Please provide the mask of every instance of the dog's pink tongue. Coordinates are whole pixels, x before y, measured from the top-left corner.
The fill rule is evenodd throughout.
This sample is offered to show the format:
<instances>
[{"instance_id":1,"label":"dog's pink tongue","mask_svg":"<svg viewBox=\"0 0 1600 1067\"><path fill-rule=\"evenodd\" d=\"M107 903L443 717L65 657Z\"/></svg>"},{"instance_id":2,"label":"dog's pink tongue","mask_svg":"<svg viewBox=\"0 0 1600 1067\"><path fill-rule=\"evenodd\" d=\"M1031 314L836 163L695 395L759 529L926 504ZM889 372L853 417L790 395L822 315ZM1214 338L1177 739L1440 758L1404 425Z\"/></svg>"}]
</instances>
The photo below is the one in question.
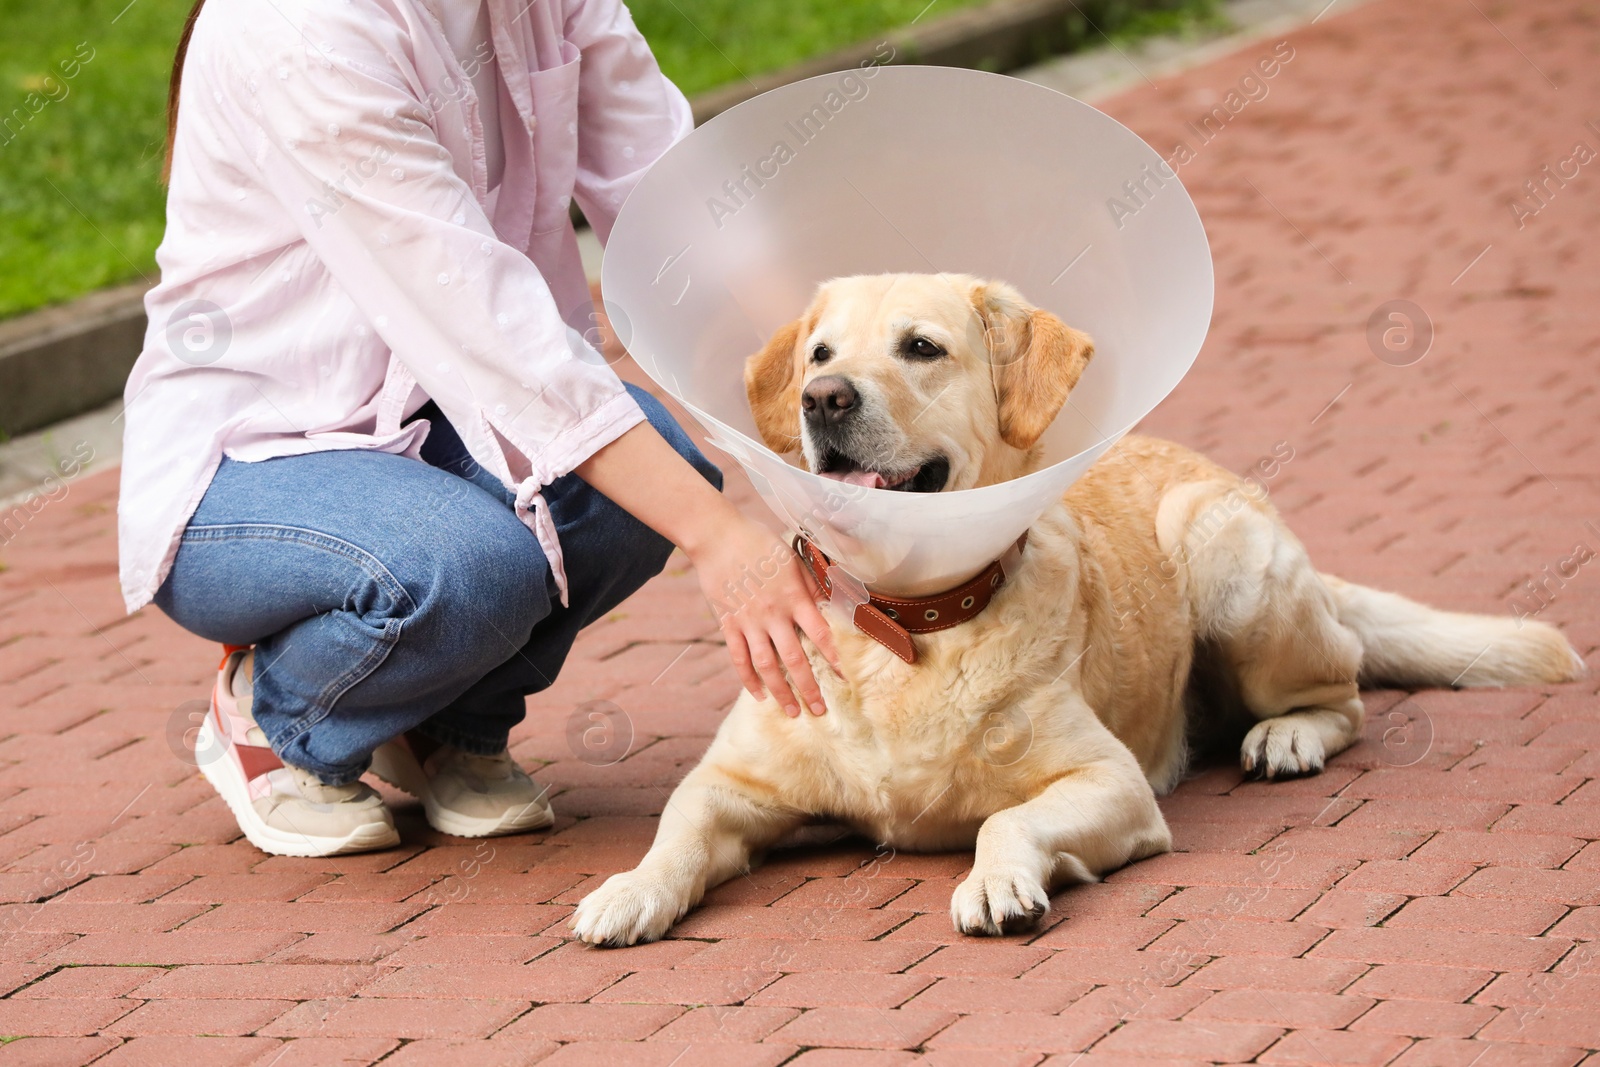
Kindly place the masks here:
<instances>
[{"instance_id":1,"label":"dog's pink tongue","mask_svg":"<svg viewBox=\"0 0 1600 1067\"><path fill-rule=\"evenodd\" d=\"M887 484L881 473L857 470L849 472L834 472L821 474L823 477L843 482L867 487L878 488L883 487Z\"/></svg>"}]
</instances>

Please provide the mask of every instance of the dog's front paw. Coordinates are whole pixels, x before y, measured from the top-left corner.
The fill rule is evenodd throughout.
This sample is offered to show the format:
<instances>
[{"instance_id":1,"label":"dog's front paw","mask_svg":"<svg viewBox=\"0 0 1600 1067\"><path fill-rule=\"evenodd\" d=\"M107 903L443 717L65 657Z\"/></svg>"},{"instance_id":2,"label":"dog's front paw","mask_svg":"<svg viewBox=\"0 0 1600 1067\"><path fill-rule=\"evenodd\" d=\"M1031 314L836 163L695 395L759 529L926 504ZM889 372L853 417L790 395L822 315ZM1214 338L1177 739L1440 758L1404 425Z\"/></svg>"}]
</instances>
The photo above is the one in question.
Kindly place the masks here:
<instances>
[{"instance_id":1,"label":"dog's front paw","mask_svg":"<svg viewBox=\"0 0 1600 1067\"><path fill-rule=\"evenodd\" d=\"M1246 774L1272 779L1321 773L1325 763L1325 746L1314 725L1293 713L1260 722L1249 731L1241 746L1241 765Z\"/></svg>"},{"instance_id":2,"label":"dog's front paw","mask_svg":"<svg viewBox=\"0 0 1600 1067\"><path fill-rule=\"evenodd\" d=\"M603 947L620 947L659 940L687 910L688 902L669 889L634 871L616 874L580 902L569 925L580 940Z\"/></svg>"},{"instance_id":3,"label":"dog's front paw","mask_svg":"<svg viewBox=\"0 0 1600 1067\"><path fill-rule=\"evenodd\" d=\"M998 869L987 871L976 868L954 892L951 904L951 913L955 929L963 934L996 936L1024 931L1035 925L1049 908L1048 895L1043 885L1027 872Z\"/></svg>"}]
</instances>

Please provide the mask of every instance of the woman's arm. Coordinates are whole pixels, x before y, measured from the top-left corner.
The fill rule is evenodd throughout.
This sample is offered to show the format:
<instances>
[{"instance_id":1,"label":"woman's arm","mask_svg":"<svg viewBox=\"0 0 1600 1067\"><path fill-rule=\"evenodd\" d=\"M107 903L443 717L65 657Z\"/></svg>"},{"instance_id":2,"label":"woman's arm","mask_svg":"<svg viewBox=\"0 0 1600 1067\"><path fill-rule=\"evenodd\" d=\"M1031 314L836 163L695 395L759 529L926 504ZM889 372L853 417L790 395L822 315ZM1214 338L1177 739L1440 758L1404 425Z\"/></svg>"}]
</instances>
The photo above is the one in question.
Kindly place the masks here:
<instances>
[{"instance_id":1,"label":"woman's arm","mask_svg":"<svg viewBox=\"0 0 1600 1067\"><path fill-rule=\"evenodd\" d=\"M696 570L703 590L715 609L730 655L745 687L759 698L764 686L790 716L799 715L784 669L807 707L819 716L825 711L822 696L797 637L798 626L837 669L837 653L828 626L813 601L813 593L791 548L765 528L744 516L685 461L647 422L633 427L578 466L577 472L585 481L685 551Z\"/></svg>"}]
</instances>

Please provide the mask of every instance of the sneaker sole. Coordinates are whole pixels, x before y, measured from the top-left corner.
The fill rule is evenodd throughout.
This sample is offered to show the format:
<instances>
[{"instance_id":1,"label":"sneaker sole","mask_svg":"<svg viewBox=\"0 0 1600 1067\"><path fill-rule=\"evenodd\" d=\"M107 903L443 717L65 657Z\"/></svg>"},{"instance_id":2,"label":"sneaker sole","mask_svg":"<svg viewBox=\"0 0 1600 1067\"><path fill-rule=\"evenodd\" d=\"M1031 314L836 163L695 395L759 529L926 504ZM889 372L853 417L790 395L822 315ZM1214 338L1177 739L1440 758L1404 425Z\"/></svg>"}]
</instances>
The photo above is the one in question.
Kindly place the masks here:
<instances>
[{"instance_id":1,"label":"sneaker sole","mask_svg":"<svg viewBox=\"0 0 1600 1067\"><path fill-rule=\"evenodd\" d=\"M470 838L501 836L546 828L554 824L554 814L548 803L542 798L495 818L469 816L440 806L435 799L420 766L408 752L401 752L398 745L384 745L373 754L371 772L383 782L422 801L426 821L434 830L454 836Z\"/></svg>"},{"instance_id":2,"label":"sneaker sole","mask_svg":"<svg viewBox=\"0 0 1600 1067\"><path fill-rule=\"evenodd\" d=\"M227 804L248 841L262 851L270 854L306 858L322 857L372 851L398 846L401 841L394 825L380 822L360 827L343 837L320 837L280 830L265 823L249 801L247 785L230 755L224 754L201 765L201 772ZM199 729L196 744L196 751L214 751L213 715L207 713Z\"/></svg>"}]
</instances>

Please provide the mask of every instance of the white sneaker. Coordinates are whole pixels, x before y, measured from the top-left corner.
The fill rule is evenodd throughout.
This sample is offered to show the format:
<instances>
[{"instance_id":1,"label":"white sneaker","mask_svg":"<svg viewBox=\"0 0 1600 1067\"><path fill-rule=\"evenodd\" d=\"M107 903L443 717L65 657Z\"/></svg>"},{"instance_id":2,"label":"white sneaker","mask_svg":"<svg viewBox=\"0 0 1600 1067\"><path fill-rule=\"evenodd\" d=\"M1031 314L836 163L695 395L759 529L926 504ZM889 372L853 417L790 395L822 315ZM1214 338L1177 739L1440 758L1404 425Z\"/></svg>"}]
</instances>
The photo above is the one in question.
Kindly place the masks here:
<instances>
[{"instance_id":1,"label":"white sneaker","mask_svg":"<svg viewBox=\"0 0 1600 1067\"><path fill-rule=\"evenodd\" d=\"M226 645L209 710L196 734L195 755L197 765L228 805L246 838L265 853L299 857L319 857L368 851L397 846L400 840L392 818L374 789L360 782L339 786L325 785L311 772L283 763L273 752L250 712L253 683L253 651Z\"/></svg>"},{"instance_id":2,"label":"white sneaker","mask_svg":"<svg viewBox=\"0 0 1600 1067\"><path fill-rule=\"evenodd\" d=\"M422 800L427 823L440 832L462 837L498 836L544 828L552 825L555 817L542 789L515 762L506 749L492 756L474 755L448 745L434 745L426 739L408 733L386 743L373 753L372 772L385 782Z\"/></svg>"}]
</instances>

